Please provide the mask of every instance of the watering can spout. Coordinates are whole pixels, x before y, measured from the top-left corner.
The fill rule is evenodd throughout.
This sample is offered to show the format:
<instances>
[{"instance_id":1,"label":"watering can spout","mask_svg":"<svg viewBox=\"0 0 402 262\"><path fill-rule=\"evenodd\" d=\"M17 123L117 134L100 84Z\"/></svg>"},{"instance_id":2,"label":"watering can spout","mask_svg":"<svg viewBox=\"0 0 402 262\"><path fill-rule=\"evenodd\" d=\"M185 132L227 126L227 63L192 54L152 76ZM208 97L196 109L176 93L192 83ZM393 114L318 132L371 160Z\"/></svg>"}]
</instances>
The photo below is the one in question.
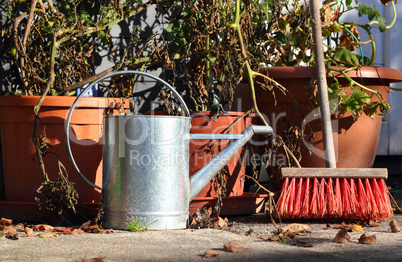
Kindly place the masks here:
<instances>
[{"instance_id":1,"label":"watering can spout","mask_svg":"<svg viewBox=\"0 0 402 262\"><path fill-rule=\"evenodd\" d=\"M205 186L240 149L240 148L244 146L254 134L266 134L273 133L273 129L269 126L265 126L253 125L250 126L240 134L236 135L208 134L210 135L207 138L205 134L191 134L191 139L235 139L221 151L194 175L190 179L190 196L189 201L193 200L193 199Z\"/></svg>"}]
</instances>

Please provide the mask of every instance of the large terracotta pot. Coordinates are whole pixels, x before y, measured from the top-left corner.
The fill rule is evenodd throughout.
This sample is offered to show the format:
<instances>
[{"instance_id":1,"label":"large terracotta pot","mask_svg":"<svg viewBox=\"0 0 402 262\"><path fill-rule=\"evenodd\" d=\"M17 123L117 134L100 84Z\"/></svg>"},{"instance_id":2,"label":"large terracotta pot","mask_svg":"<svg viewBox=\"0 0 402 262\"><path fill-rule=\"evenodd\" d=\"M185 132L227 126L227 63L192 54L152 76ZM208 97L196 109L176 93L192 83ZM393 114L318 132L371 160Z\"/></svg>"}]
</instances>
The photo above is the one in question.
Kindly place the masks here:
<instances>
[{"instance_id":1,"label":"large terracotta pot","mask_svg":"<svg viewBox=\"0 0 402 262\"><path fill-rule=\"evenodd\" d=\"M266 116L275 133L282 135L284 131L293 125L301 127L304 119L307 123L305 133L308 137L311 130L314 135L311 148L312 153L308 154L307 137L303 140L300 152L302 156L300 164L304 167L325 167L320 117L317 110L311 109L309 96L311 93L308 89L309 84L315 73L315 67L276 67L261 69L261 73L268 75L288 89L290 93L297 102L297 107L292 99L277 90L275 92L277 104L275 105L272 94L256 87L256 95L259 108ZM343 116L333 115L332 120L334 138L337 161L337 167L354 168L363 168L372 167L379 139L381 124L381 116L376 116L372 119L364 114L355 123L353 117L348 113ZM348 75L358 82L381 93L385 102L388 98L389 83L402 81L402 73L395 69L371 67L363 67L358 70L348 72ZM244 83L236 93L238 97L245 97L248 87ZM243 106L250 105L249 101L243 100ZM340 82L345 85L346 81L339 76ZM280 150L278 154L284 154ZM275 165L278 163L270 163Z\"/></svg>"},{"instance_id":2,"label":"large terracotta pot","mask_svg":"<svg viewBox=\"0 0 402 262\"><path fill-rule=\"evenodd\" d=\"M34 124L34 117L33 108L39 100L39 96L26 96L22 97L2 96L0 100L0 128L3 164L4 188L2 199L6 201L27 202L33 202L36 190L42 182L42 178L32 139ZM90 97L92 98L84 98L79 102L71 120L73 133L71 146L78 166L90 181L100 186L102 185L102 152L103 130L103 116L111 113L118 114L118 110L114 109L120 99ZM39 114L40 118L38 134L46 133L46 139L54 146L47 150L55 154L46 154L44 158L46 169L50 179L56 181L58 172L57 156L67 169L70 181L74 182L82 203L89 203L100 202L101 193L88 185L77 175L68 158L65 144L64 131L64 124L69 109L76 97L49 97L44 100Z\"/></svg>"}]
</instances>

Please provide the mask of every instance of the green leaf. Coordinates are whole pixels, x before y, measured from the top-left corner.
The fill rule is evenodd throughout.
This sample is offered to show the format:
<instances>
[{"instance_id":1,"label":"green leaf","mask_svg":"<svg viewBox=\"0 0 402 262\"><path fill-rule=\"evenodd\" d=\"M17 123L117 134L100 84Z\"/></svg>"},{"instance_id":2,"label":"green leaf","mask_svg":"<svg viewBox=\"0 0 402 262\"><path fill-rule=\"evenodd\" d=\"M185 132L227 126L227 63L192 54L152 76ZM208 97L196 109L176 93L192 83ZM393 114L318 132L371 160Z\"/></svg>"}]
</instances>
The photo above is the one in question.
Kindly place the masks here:
<instances>
[{"instance_id":1,"label":"green leaf","mask_svg":"<svg viewBox=\"0 0 402 262\"><path fill-rule=\"evenodd\" d=\"M378 109L378 104L376 103L372 103L368 105L367 105L364 110L365 114L371 118L374 119L374 117L377 113Z\"/></svg>"},{"instance_id":2,"label":"green leaf","mask_svg":"<svg viewBox=\"0 0 402 262\"><path fill-rule=\"evenodd\" d=\"M376 17L379 24L379 26L380 32L384 32L386 29L386 22L385 18L381 15L380 14Z\"/></svg>"},{"instance_id":3,"label":"green leaf","mask_svg":"<svg viewBox=\"0 0 402 262\"><path fill-rule=\"evenodd\" d=\"M343 47L344 48L340 48L335 52L334 57L334 59L336 62L351 66L356 66L360 65L360 61L355 54L354 54L349 50Z\"/></svg>"},{"instance_id":4,"label":"green leaf","mask_svg":"<svg viewBox=\"0 0 402 262\"><path fill-rule=\"evenodd\" d=\"M369 8L367 14L368 14L368 18L370 21L374 19L376 16L378 11L372 8L372 5L371 7L370 5L371 8Z\"/></svg>"},{"instance_id":5,"label":"green leaf","mask_svg":"<svg viewBox=\"0 0 402 262\"><path fill-rule=\"evenodd\" d=\"M370 103L371 100L369 96L363 91L357 90L353 90L352 95L349 97L344 97L345 110L349 112L351 112L358 115L363 106Z\"/></svg>"}]
</instances>

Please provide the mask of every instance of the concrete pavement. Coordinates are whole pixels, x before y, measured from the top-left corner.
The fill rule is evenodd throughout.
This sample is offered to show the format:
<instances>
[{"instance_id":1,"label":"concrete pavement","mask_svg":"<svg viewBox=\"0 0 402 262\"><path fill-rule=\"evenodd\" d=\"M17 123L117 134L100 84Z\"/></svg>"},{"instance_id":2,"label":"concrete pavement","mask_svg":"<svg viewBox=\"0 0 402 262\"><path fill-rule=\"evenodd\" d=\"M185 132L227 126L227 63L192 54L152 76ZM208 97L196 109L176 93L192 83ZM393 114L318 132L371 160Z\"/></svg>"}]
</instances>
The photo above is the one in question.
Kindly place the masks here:
<instances>
[{"instance_id":1,"label":"concrete pavement","mask_svg":"<svg viewBox=\"0 0 402 262\"><path fill-rule=\"evenodd\" d=\"M327 223L315 223L299 222L310 227L305 231L300 233L293 239L287 239L285 244L266 240L273 235L275 228L264 213L248 216L229 217L229 227L225 229L198 229L151 231L136 232L116 231L111 234L93 234L87 233L74 235L66 234L60 234L56 237L44 238L39 237L37 233L30 237L21 232L19 240L12 240L4 237L0 238L0 261L84 261L88 259L92 261L223 261L366 261L402 261L402 233L390 233L389 220L383 221L379 227L364 227L364 233L376 236L376 243L372 245L358 244L358 239L363 232L349 232L351 238L349 242L341 244L331 241L339 230L332 228L340 224L331 224L329 229ZM244 253L233 253L224 251L223 244L233 240L246 249ZM206 250L214 250L220 255L210 258L202 258ZM390 220L395 219L400 227L402 224L402 214L397 214ZM303 247L297 244L302 242L310 244L311 247ZM283 222L282 226L288 225Z\"/></svg>"}]
</instances>

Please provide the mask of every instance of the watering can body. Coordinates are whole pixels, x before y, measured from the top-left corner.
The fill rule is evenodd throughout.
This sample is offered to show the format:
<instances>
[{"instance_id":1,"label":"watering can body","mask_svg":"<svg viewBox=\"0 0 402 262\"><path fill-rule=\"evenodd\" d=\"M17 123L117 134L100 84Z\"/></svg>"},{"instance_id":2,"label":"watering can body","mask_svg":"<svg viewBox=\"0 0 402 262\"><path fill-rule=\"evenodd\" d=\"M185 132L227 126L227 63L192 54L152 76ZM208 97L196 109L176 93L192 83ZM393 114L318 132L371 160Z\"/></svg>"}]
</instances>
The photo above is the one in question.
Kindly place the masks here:
<instances>
[{"instance_id":1,"label":"watering can body","mask_svg":"<svg viewBox=\"0 0 402 262\"><path fill-rule=\"evenodd\" d=\"M104 207L104 215L103 222L105 227L117 228L122 229L127 227L126 223L130 222L132 218L148 226L148 229L178 229L187 227L189 200L189 141L190 117L168 116L108 116L105 123L105 136L103 176L102 199Z\"/></svg>"},{"instance_id":2,"label":"watering can body","mask_svg":"<svg viewBox=\"0 0 402 262\"><path fill-rule=\"evenodd\" d=\"M250 126L239 135L227 134L190 134L190 124L191 120L188 109L180 96L169 84L158 78L143 72L131 71L109 73L93 82L79 95L73 104L67 117L65 128L66 144L68 153L73 166L82 179L90 185L98 189L102 189L102 203L104 207L103 225L108 228L125 229L132 220L139 221L150 230L183 229L188 226L189 203L202 189L254 134L265 134L272 133L272 128L268 126ZM187 116L135 115L107 116L105 120L105 144L103 148L103 186L100 188L87 179L80 171L71 152L70 141L70 119L78 101L93 85L107 77L127 73L149 76L167 86L182 105L183 110ZM189 179L189 145L190 139L233 139L233 141L222 150L207 164Z\"/></svg>"}]
</instances>

